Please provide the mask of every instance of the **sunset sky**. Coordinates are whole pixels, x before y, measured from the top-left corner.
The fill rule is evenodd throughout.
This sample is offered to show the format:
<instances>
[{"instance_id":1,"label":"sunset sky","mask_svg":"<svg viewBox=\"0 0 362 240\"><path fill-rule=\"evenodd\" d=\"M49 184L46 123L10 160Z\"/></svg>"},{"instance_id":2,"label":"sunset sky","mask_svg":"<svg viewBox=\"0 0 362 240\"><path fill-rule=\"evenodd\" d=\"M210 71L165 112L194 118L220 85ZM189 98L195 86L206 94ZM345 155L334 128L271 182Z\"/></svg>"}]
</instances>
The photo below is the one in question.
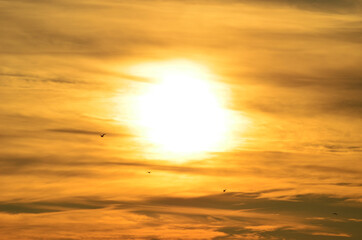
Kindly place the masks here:
<instances>
[{"instance_id":1,"label":"sunset sky","mask_svg":"<svg viewBox=\"0 0 362 240\"><path fill-rule=\"evenodd\" d=\"M137 0L0 0L0 239L9 240L212 240L362 240L362 0Z\"/></svg>"}]
</instances>

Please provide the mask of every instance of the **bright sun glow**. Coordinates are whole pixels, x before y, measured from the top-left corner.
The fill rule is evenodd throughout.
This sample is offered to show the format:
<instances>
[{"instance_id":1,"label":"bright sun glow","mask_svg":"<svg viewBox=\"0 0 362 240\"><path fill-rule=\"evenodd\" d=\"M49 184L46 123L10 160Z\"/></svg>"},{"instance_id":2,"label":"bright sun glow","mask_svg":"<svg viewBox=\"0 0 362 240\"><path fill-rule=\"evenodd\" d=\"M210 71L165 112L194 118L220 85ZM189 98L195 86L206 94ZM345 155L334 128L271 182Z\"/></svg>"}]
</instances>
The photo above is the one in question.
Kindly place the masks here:
<instances>
[{"instance_id":1,"label":"bright sun glow","mask_svg":"<svg viewBox=\"0 0 362 240\"><path fill-rule=\"evenodd\" d=\"M137 97L135 111L138 124L148 142L160 152L183 157L213 151L221 151L228 147L228 132L231 123L229 118L228 111L223 108L222 93L216 83L212 81L212 76L206 68L197 64L186 61L172 61L172 62L153 64L143 64L132 67L130 71L133 75L136 75L148 78L155 82L149 84L145 91Z\"/></svg>"}]
</instances>

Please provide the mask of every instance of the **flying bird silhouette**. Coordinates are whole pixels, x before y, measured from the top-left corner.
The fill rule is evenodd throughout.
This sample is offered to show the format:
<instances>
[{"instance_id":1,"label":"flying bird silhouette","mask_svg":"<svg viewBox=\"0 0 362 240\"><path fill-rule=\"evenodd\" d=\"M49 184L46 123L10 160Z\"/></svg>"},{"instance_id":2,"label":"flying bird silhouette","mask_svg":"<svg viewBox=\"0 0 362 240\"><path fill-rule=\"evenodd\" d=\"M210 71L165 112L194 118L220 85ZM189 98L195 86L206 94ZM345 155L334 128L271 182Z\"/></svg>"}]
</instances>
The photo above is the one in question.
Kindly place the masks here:
<instances>
[{"instance_id":1,"label":"flying bird silhouette","mask_svg":"<svg viewBox=\"0 0 362 240\"><path fill-rule=\"evenodd\" d=\"M151 172L150 171L146 172L150 174Z\"/></svg>"},{"instance_id":2,"label":"flying bird silhouette","mask_svg":"<svg viewBox=\"0 0 362 240\"><path fill-rule=\"evenodd\" d=\"M99 135L102 137L103 137L107 134L105 133Z\"/></svg>"},{"instance_id":3,"label":"flying bird silhouette","mask_svg":"<svg viewBox=\"0 0 362 240\"><path fill-rule=\"evenodd\" d=\"M337 215L339 214L335 212L332 214Z\"/></svg>"},{"instance_id":4,"label":"flying bird silhouette","mask_svg":"<svg viewBox=\"0 0 362 240\"><path fill-rule=\"evenodd\" d=\"M226 189L224 189L223 192L226 192Z\"/></svg>"}]
</instances>

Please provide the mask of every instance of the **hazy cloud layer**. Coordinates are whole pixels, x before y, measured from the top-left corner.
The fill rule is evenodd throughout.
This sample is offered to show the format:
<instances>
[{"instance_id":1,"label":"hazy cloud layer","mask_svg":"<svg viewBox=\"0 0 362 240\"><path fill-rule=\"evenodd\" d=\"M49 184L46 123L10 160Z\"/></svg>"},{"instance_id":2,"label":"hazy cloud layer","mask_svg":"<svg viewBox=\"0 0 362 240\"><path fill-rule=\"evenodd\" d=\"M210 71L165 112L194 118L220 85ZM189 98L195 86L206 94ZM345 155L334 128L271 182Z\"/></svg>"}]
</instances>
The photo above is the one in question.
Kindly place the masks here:
<instances>
[{"instance_id":1,"label":"hazy cloud layer","mask_svg":"<svg viewBox=\"0 0 362 240\"><path fill-rule=\"evenodd\" d=\"M362 33L361 0L268 0L247 1L243 0L213 1L194 0L180 1L77 1L63 0L41 1L0 1L0 207L0 237L9 240L48 240L199 239L302 240L361 239L362 209L361 155L362 109ZM152 63L160 66L175 59L184 59L204 65L225 95L225 107L229 114L245 119L232 133L240 144L228 151L210 152L201 158L184 161L160 158L135 120L136 97L155 83L155 78L130 71L139 64ZM102 139L99 133L107 133Z\"/></svg>"}]
</instances>

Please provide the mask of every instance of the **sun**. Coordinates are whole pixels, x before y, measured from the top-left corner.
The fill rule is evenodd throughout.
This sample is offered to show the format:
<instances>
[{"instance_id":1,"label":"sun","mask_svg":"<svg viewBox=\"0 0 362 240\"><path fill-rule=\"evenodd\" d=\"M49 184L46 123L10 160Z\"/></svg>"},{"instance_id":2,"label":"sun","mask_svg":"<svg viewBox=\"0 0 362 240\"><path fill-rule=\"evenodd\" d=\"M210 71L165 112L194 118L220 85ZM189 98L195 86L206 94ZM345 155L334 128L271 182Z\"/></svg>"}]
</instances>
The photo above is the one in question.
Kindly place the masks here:
<instances>
[{"instance_id":1,"label":"sun","mask_svg":"<svg viewBox=\"0 0 362 240\"><path fill-rule=\"evenodd\" d=\"M141 133L148 143L160 153L168 155L184 157L207 152L220 151L225 149L229 142L227 138L230 122L228 111L223 107L223 91L217 83L212 80L212 75L206 67L189 61L181 60L175 60L162 63L154 63L137 65L131 68L131 74L146 77L152 81L136 99L134 109L136 116L137 126L141 129Z\"/></svg>"}]
</instances>

